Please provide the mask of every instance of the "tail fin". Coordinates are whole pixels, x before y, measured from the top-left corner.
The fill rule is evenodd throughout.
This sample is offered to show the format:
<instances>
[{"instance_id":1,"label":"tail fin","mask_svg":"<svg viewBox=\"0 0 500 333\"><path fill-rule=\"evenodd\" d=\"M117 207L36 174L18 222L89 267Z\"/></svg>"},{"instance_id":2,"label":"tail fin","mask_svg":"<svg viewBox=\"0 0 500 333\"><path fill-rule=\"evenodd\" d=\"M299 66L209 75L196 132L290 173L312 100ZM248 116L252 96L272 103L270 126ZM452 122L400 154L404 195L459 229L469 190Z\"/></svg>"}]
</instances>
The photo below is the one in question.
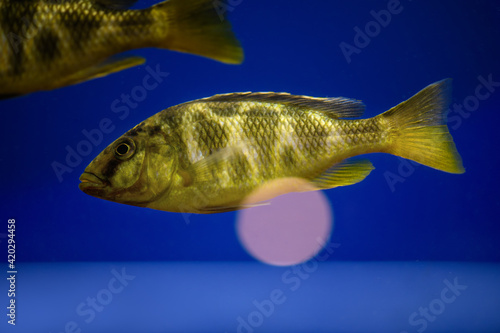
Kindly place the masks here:
<instances>
[{"instance_id":1,"label":"tail fin","mask_svg":"<svg viewBox=\"0 0 500 333\"><path fill-rule=\"evenodd\" d=\"M177 51L190 53L214 59L225 63L234 64L240 64L243 60L243 50L231 30L231 26L229 22L223 14L218 12L214 4L214 0L168 0L154 6L152 10L161 12L160 16L166 19L166 24L167 34L165 39L161 41L159 46L165 48Z\"/></svg>"},{"instance_id":2,"label":"tail fin","mask_svg":"<svg viewBox=\"0 0 500 333\"><path fill-rule=\"evenodd\" d=\"M389 127L388 132L390 142L385 152L409 159L436 169L451 173L465 173L460 155L457 151L451 135L446 124L446 115L449 103L451 91L451 78L434 83L428 86L409 99L378 116L388 123Z\"/></svg>"}]
</instances>

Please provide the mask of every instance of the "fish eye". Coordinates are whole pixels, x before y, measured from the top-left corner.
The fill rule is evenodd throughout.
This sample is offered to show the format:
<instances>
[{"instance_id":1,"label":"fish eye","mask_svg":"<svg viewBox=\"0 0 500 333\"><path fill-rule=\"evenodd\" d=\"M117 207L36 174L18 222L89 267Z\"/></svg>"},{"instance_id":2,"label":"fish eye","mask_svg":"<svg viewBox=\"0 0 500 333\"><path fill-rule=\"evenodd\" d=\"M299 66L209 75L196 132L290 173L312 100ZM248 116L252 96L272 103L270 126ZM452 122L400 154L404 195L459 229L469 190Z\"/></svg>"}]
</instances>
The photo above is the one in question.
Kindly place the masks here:
<instances>
[{"instance_id":1,"label":"fish eye","mask_svg":"<svg viewBox=\"0 0 500 333\"><path fill-rule=\"evenodd\" d=\"M121 142L116 145L114 150L115 156L116 157L121 160L124 160L129 158L134 154L135 150L135 145L133 141L129 139L125 139L125 140Z\"/></svg>"},{"instance_id":2,"label":"fish eye","mask_svg":"<svg viewBox=\"0 0 500 333\"><path fill-rule=\"evenodd\" d=\"M121 156L126 154L130 149L130 146L128 144L124 143L121 143L116 149L117 154Z\"/></svg>"}]
</instances>

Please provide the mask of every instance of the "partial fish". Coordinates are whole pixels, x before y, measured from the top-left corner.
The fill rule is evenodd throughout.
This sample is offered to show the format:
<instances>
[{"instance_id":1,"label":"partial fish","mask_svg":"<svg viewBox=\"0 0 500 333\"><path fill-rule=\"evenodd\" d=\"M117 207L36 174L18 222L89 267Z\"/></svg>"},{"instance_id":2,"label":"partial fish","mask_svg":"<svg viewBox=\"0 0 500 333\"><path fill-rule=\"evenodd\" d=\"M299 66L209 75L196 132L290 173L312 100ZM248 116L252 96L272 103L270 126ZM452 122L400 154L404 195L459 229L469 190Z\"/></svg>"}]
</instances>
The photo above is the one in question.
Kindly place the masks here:
<instances>
[{"instance_id":1,"label":"partial fish","mask_svg":"<svg viewBox=\"0 0 500 333\"><path fill-rule=\"evenodd\" d=\"M446 124L446 116L452 80L443 80L427 87L408 100L373 118L352 120L362 115L365 107L361 102L343 98L317 98L279 93L239 93L219 95L174 106L158 113L130 130L100 153L90 164L80 178L80 189L90 195L120 203L174 212L207 213L225 212L245 208L245 198L279 179L304 179L315 189L327 189L361 182L374 168L368 160L348 160L353 156L378 152L393 154L450 173L464 173L462 162Z\"/></svg>"},{"instance_id":2,"label":"partial fish","mask_svg":"<svg viewBox=\"0 0 500 333\"><path fill-rule=\"evenodd\" d=\"M169 0L158 4L150 8L139 10L125 9L136 1L129 0L0 0L0 99L42 90L49 90L86 81L142 64L145 59L138 57L120 58L114 59L113 55L128 50L147 47L156 47L195 54L231 64L241 63L243 59L243 51L233 34L229 23L217 13L212 0Z\"/></svg>"}]
</instances>

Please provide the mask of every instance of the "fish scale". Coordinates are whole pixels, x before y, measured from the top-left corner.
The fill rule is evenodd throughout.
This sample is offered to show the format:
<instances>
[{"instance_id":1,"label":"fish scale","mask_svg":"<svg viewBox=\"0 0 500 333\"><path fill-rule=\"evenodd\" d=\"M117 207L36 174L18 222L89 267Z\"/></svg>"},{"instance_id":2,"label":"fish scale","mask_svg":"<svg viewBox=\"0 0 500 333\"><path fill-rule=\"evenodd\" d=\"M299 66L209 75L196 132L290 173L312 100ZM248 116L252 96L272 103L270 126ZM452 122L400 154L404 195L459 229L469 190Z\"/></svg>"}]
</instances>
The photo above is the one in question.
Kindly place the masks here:
<instances>
[{"instance_id":1,"label":"fish scale","mask_svg":"<svg viewBox=\"0 0 500 333\"><path fill-rule=\"evenodd\" d=\"M135 1L111 0L0 0L0 99L42 90L48 90L82 82L142 64L144 59L137 57L120 58L112 59L117 53L144 47L156 47L197 54L228 63L240 63L243 58L242 50L230 29L230 25L227 20L221 20L214 8L212 0L168 0L149 8L137 10L117 9L117 5L126 3L130 4Z\"/></svg>"},{"instance_id":2,"label":"fish scale","mask_svg":"<svg viewBox=\"0 0 500 333\"><path fill-rule=\"evenodd\" d=\"M12 41L2 52L11 52L11 61L7 64L0 64L0 92L13 93L18 89L43 83L49 86L57 81L60 76L64 77L78 68L84 67L97 63L123 49L120 45L132 43L137 44L131 40L129 36L124 34L117 38L117 31L120 27L111 23L121 13L93 6L90 1L79 1L60 4L56 4L45 1L20 1L19 6L10 9L10 13L18 10L21 14L30 8L32 20L25 19L28 25L28 33L24 35L22 30L27 28L16 26L15 36L19 53L25 55L13 61L15 52ZM14 75L6 74L4 68L15 67ZM7 90L7 82L19 82L11 86ZM22 37L27 34L30 38ZM3 34L10 33L4 30ZM148 33L147 29L144 33Z\"/></svg>"}]
</instances>

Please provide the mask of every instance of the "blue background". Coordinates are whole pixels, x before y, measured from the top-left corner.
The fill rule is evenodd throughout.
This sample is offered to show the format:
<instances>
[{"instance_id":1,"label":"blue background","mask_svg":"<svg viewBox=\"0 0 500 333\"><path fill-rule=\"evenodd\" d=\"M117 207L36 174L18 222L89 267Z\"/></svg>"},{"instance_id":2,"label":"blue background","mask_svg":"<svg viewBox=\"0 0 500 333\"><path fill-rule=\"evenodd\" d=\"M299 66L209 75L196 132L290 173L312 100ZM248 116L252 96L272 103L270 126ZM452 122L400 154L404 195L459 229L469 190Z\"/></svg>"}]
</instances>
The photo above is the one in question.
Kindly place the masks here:
<instances>
[{"instance_id":1,"label":"blue background","mask_svg":"<svg viewBox=\"0 0 500 333\"><path fill-rule=\"evenodd\" d=\"M7 218L16 218L17 262L156 261L255 261L240 244L234 228L237 213L189 216L187 223L184 215L117 204L89 196L78 190L79 176L96 155L123 133L148 117L170 106L215 94L242 91L273 91L321 97L343 96L362 100L367 106L365 117L375 116L408 98L430 83L446 78L453 78L453 103L461 104L475 92L480 76L500 83L500 3L496 1L401 0L402 10L348 62L339 45L343 42L354 45L355 26L363 29L373 18L369 11L386 9L389 1L255 1L243 0L229 13L234 30L245 50L245 62L237 67L195 56L156 49L135 50L127 53L146 57L146 65L78 85L0 102L1 172L0 248L6 253ZM415 166L402 182L390 187L386 179L387 173L400 174L405 162L391 155L373 154L369 157L376 169L361 184L325 191L335 215L335 228L331 237L333 242L343 244L328 261L440 261L500 263L500 237L499 160L500 86L489 97L480 102L477 109L450 129L467 171L463 175L452 175L422 166ZM114 129L60 182L51 166L54 161L65 163L67 145L75 149L85 137L81 131L96 129L103 118L111 119ZM140 84L147 73L145 66L157 67L170 75L122 120L112 110L111 103ZM138 7L148 7L154 1L139 1Z\"/></svg>"},{"instance_id":2,"label":"blue background","mask_svg":"<svg viewBox=\"0 0 500 333\"><path fill-rule=\"evenodd\" d=\"M362 100L367 106L366 117L374 116L401 102L429 84L447 77L453 78L453 103L462 103L467 96L474 94L479 75L500 82L500 5L495 1L417 1L400 3L403 9L359 54L353 54L348 64L339 46L342 41L354 45L354 26L362 28L373 19L369 11L387 9L387 1L354 2L322 1L305 3L298 1L242 1L230 14L235 31L245 50L245 62L239 66L229 66L199 57L156 49L137 50L130 53L146 57L149 66L171 74L122 121L111 109L112 102L141 83L147 72L143 66L78 85L0 102L2 146L1 178L2 190L2 219L17 218L18 260L27 261L173 260L252 260L238 242L233 225L237 213L227 213L208 216L190 215L188 225L181 215L122 205L87 196L78 189L80 175L91 160L112 141L141 121L170 106L219 93L243 91L281 91L320 97L343 96ZM420 165L391 191L384 175L387 171L397 174L401 160L390 155L376 154L370 157L376 168L368 178L358 185L326 191L335 213L334 241L344 244L334 260L427 260L500 261L500 248L498 153L498 135L500 87L455 129L450 128L467 171L462 175L450 175ZM67 145L75 149L79 142L86 139L81 130L96 129L103 118L110 118L115 128L71 173L64 173L60 183L51 165L55 161L65 163ZM153 2L140 1L139 5L146 6Z\"/></svg>"}]
</instances>

